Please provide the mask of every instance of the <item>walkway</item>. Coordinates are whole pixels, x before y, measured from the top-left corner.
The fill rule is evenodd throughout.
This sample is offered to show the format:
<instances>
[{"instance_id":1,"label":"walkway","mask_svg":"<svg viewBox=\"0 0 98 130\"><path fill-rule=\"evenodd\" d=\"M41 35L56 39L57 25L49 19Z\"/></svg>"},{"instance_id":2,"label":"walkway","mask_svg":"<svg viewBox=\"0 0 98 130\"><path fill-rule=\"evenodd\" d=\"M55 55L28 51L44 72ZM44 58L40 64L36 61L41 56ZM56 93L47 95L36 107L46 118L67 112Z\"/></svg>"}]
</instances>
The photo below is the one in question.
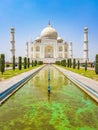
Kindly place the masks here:
<instances>
[{"instance_id":1,"label":"walkway","mask_svg":"<svg viewBox=\"0 0 98 130\"><path fill-rule=\"evenodd\" d=\"M0 81L0 93L1 93L15 84L23 79L31 74L35 73L37 71L43 67L44 66L40 66L40 67L33 69L27 72L25 72L23 73L8 79L4 80L5 81Z\"/></svg>"},{"instance_id":2,"label":"walkway","mask_svg":"<svg viewBox=\"0 0 98 130\"><path fill-rule=\"evenodd\" d=\"M91 79L83 76L79 74L72 72L63 68L59 67L55 65L54 66L58 69L66 76L72 80L74 80L72 81L78 85L83 86L85 87L85 88L82 88L80 89L82 89L87 93L94 99L98 102L98 82ZM90 93L87 91L90 89L94 94L95 92L95 96L91 93ZM88 90L86 89L84 89L87 87L88 89Z\"/></svg>"}]
</instances>

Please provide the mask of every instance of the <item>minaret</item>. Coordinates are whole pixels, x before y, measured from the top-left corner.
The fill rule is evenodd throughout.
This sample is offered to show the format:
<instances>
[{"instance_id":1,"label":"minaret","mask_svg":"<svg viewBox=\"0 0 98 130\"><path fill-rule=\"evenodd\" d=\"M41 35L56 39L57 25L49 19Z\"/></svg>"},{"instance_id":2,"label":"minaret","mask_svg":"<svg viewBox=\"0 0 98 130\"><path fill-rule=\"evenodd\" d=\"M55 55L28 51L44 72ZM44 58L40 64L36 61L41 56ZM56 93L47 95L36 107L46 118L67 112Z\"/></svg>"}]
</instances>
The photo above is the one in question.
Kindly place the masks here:
<instances>
[{"instance_id":1,"label":"minaret","mask_svg":"<svg viewBox=\"0 0 98 130\"><path fill-rule=\"evenodd\" d=\"M73 58L73 53L72 42L70 42L69 49L69 58L73 59L71 58Z\"/></svg>"},{"instance_id":2,"label":"minaret","mask_svg":"<svg viewBox=\"0 0 98 130\"><path fill-rule=\"evenodd\" d=\"M28 52L29 54L28 43L27 41L26 43L26 48L25 52L26 50L26 55L25 55L28 59L29 55Z\"/></svg>"},{"instance_id":3,"label":"minaret","mask_svg":"<svg viewBox=\"0 0 98 130\"><path fill-rule=\"evenodd\" d=\"M87 62L89 60L88 57L88 28L86 26L84 29L84 41L83 54L83 61L84 63L87 59Z\"/></svg>"},{"instance_id":4,"label":"minaret","mask_svg":"<svg viewBox=\"0 0 98 130\"><path fill-rule=\"evenodd\" d=\"M15 56L15 45L14 32L14 28L12 26L10 30L11 36L10 42L11 44L11 49L10 50L12 55L11 59L11 63L13 59L13 56Z\"/></svg>"}]
</instances>

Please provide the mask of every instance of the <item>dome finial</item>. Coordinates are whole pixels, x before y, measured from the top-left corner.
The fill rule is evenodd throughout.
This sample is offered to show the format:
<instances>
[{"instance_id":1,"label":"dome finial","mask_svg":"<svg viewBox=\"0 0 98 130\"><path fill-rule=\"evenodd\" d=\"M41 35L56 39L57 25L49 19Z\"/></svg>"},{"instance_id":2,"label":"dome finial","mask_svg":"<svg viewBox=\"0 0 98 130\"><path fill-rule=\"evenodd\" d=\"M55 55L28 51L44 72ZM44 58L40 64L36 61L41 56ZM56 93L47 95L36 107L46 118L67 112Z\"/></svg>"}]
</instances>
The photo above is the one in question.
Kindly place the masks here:
<instances>
[{"instance_id":1,"label":"dome finial","mask_svg":"<svg viewBox=\"0 0 98 130\"><path fill-rule=\"evenodd\" d=\"M50 21L49 19L48 26L51 26Z\"/></svg>"}]
</instances>

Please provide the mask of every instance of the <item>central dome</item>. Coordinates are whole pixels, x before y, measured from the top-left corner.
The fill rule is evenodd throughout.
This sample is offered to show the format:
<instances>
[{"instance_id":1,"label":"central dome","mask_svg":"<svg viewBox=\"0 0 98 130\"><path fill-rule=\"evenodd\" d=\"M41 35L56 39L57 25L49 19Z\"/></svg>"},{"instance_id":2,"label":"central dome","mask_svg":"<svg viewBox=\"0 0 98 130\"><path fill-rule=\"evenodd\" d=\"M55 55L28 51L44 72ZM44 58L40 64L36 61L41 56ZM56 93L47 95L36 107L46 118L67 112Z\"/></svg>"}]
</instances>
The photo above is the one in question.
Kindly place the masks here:
<instances>
[{"instance_id":1,"label":"central dome","mask_svg":"<svg viewBox=\"0 0 98 130\"><path fill-rule=\"evenodd\" d=\"M43 29L40 36L41 38L52 39L57 39L58 35L55 29L51 27L50 22L49 25L45 28Z\"/></svg>"}]
</instances>

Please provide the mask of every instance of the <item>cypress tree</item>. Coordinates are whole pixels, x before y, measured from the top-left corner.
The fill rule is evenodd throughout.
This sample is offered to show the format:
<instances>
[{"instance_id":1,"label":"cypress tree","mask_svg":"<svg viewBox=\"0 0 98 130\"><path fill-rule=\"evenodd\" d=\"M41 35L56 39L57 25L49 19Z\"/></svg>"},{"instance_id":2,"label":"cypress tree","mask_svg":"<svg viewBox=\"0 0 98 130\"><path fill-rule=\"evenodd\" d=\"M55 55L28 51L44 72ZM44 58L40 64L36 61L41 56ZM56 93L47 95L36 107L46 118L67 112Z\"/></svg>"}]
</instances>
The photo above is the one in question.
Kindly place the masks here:
<instances>
[{"instance_id":1,"label":"cypress tree","mask_svg":"<svg viewBox=\"0 0 98 130\"><path fill-rule=\"evenodd\" d=\"M15 70L15 56L13 56L13 70Z\"/></svg>"},{"instance_id":2,"label":"cypress tree","mask_svg":"<svg viewBox=\"0 0 98 130\"><path fill-rule=\"evenodd\" d=\"M63 60L63 66L67 65L66 64L66 60Z\"/></svg>"},{"instance_id":3,"label":"cypress tree","mask_svg":"<svg viewBox=\"0 0 98 130\"><path fill-rule=\"evenodd\" d=\"M32 68L34 65L34 61L32 59Z\"/></svg>"},{"instance_id":4,"label":"cypress tree","mask_svg":"<svg viewBox=\"0 0 98 130\"><path fill-rule=\"evenodd\" d=\"M28 58L24 57L24 69L28 68L27 67L27 59Z\"/></svg>"},{"instance_id":5,"label":"cypress tree","mask_svg":"<svg viewBox=\"0 0 98 130\"><path fill-rule=\"evenodd\" d=\"M6 55L2 54L0 56L0 70L2 74L4 73L5 69L5 56Z\"/></svg>"},{"instance_id":6,"label":"cypress tree","mask_svg":"<svg viewBox=\"0 0 98 130\"><path fill-rule=\"evenodd\" d=\"M65 61L65 68L67 64L66 63L66 58Z\"/></svg>"},{"instance_id":7,"label":"cypress tree","mask_svg":"<svg viewBox=\"0 0 98 130\"><path fill-rule=\"evenodd\" d=\"M79 71L80 67L80 63L78 59L78 64L77 68Z\"/></svg>"},{"instance_id":8,"label":"cypress tree","mask_svg":"<svg viewBox=\"0 0 98 130\"><path fill-rule=\"evenodd\" d=\"M98 54L96 54L95 63L95 73L98 74Z\"/></svg>"},{"instance_id":9,"label":"cypress tree","mask_svg":"<svg viewBox=\"0 0 98 130\"><path fill-rule=\"evenodd\" d=\"M35 60L36 66L37 64L37 60Z\"/></svg>"},{"instance_id":10,"label":"cypress tree","mask_svg":"<svg viewBox=\"0 0 98 130\"><path fill-rule=\"evenodd\" d=\"M28 69L30 66L30 59L28 57Z\"/></svg>"},{"instance_id":11,"label":"cypress tree","mask_svg":"<svg viewBox=\"0 0 98 130\"><path fill-rule=\"evenodd\" d=\"M77 68L76 67L76 59L73 59L73 69Z\"/></svg>"},{"instance_id":12,"label":"cypress tree","mask_svg":"<svg viewBox=\"0 0 98 130\"><path fill-rule=\"evenodd\" d=\"M69 67L71 68L72 63L70 58L69 60Z\"/></svg>"},{"instance_id":13,"label":"cypress tree","mask_svg":"<svg viewBox=\"0 0 98 130\"><path fill-rule=\"evenodd\" d=\"M36 66L36 62L34 60L34 66Z\"/></svg>"},{"instance_id":14,"label":"cypress tree","mask_svg":"<svg viewBox=\"0 0 98 130\"><path fill-rule=\"evenodd\" d=\"M21 70L22 68L22 57L19 57L18 60L18 69Z\"/></svg>"},{"instance_id":15,"label":"cypress tree","mask_svg":"<svg viewBox=\"0 0 98 130\"><path fill-rule=\"evenodd\" d=\"M61 64L63 67L63 60L61 60Z\"/></svg>"},{"instance_id":16,"label":"cypress tree","mask_svg":"<svg viewBox=\"0 0 98 130\"><path fill-rule=\"evenodd\" d=\"M67 67L69 67L69 59L67 59Z\"/></svg>"},{"instance_id":17,"label":"cypress tree","mask_svg":"<svg viewBox=\"0 0 98 130\"><path fill-rule=\"evenodd\" d=\"M68 58L67 60L67 68L68 66Z\"/></svg>"},{"instance_id":18,"label":"cypress tree","mask_svg":"<svg viewBox=\"0 0 98 130\"><path fill-rule=\"evenodd\" d=\"M85 62L85 71L87 71L87 59Z\"/></svg>"},{"instance_id":19,"label":"cypress tree","mask_svg":"<svg viewBox=\"0 0 98 130\"><path fill-rule=\"evenodd\" d=\"M37 60L35 60L34 65L35 67L37 64Z\"/></svg>"}]
</instances>

